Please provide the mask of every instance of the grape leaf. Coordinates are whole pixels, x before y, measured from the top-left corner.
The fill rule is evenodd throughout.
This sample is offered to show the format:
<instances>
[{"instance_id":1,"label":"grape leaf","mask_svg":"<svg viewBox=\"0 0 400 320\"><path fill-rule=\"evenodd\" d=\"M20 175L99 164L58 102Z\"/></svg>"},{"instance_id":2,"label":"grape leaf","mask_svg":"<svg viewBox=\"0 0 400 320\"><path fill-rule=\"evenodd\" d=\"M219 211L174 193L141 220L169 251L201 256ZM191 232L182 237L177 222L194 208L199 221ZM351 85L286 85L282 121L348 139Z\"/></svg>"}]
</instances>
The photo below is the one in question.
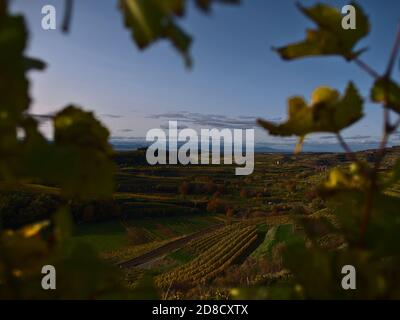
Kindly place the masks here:
<instances>
[{"instance_id":1,"label":"grape leaf","mask_svg":"<svg viewBox=\"0 0 400 320\"><path fill-rule=\"evenodd\" d=\"M204 11L207 12L209 12L211 8L211 6L213 2L217 2L225 4L239 4L240 2L240 0L196 0L195 2L198 7L199 8Z\"/></svg>"},{"instance_id":2,"label":"grape leaf","mask_svg":"<svg viewBox=\"0 0 400 320\"><path fill-rule=\"evenodd\" d=\"M374 259L369 251L350 248L338 250L326 250L313 247L309 248L300 244L295 244L289 246L285 252L284 257L284 263L293 274L297 284L294 289L296 289L303 293L304 298L309 299L354 299L361 296L365 299L373 299L381 298L390 285L391 275L386 274L382 269L382 262ZM357 271L357 290L343 290L342 283L343 276L342 269L346 265L354 266ZM315 274L318 274L318 281L315 280Z\"/></svg>"},{"instance_id":3,"label":"grape leaf","mask_svg":"<svg viewBox=\"0 0 400 320\"><path fill-rule=\"evenodd\" d=\"M376 81L371 91L371 99L373 102L385 104L389 108L398 113L400 113L400 86L396 82L383 78L376 80Z\"/></svg>"},{"instance_id":4,"label":"grape leaf","mask_svg":"<svg viewBox=\"0 0 400 320\"><path fill-rule=\"evenodd\" d=\"M110 196L113 190L113 177L115 168L111 159L112 149L108 142L109 132L94 116L91 112L86 112L79 108L73 106L69 106L54 116L54 143L49 143L31 129L25 144L22 169L24 169L23 176L39 179L61 187L64 196L75 198L94 198Z\"/></svg>"},{"instance_id":5,"label":"grape leaf","mask_svg":"<svg viewBox=\"0 0 400 320\"><path fill-rule=\"evenodd\" d=\"M400 225L400 217L398 210L400 203L400 198L390 196L377 191L373 196L370 222L366 231L363 247L372 251L374 256L383 257L386 255L400 255L398 248L400 244L400 240L398 236L398 232ZM337 189L335 193L330 195L326 200L329 207L335 215L341 228L343 235L351 246L356 247L360 246L360 227L363 221L366 199L367 195L363 192L358 190L342 189Z\"/></svg>"},{"instance_id":6,"label":"grape leaf","mask_svg":"<svg viewBox=\"0 0 400 320\"><path fill-rule=\"evenodd\" d=\"M92 148L107 153L111 152L111 148L108 142L109 132L95 117L93 113L84 111L81 108L70 105L55 115L54 120L54 140L57 145L68 146L72 146L84 148Z\"/></svg>"},{"instance_id":7,"label":"grape leaf","mask_svg":"<svg viewBox=\"0 0 400 320\"><path fill-rule=\"evenodd\" d=\"M113 182L114 166L111 160L111 155L112 149L108 142L109 132L94 116L92 112L86 112L74 106L68 106L54 117L54 137L55 153L61 164L59 171L60 181L65 192L70 195L84 197L107 196L111 194L113 189Z\"/></svg>"},{"instance_id":8,"label":"grape leaf","mask_svg":"<svg viewBox=\"0 0 400 320\"><path fill-rule=\"evenodd\" d=\"M333 192L339 189L360 190L366 190L370 186L371 182L369 178L370 174L370 169L367 164L360 162L358 163L352 163L350 166L350 170L346 170L339 168L334 168L330 171L327 179L324 183L319 190L320 193L328 193Z\"/></svg>"},{"instance_id":9,"label":"grape leaf","mask_svg":"<svg viewBox=\"0 0 400 320\"><path fill-rule=\"evenodd\" d=\"M296 96L289 99L288 104L288 120L281 124L277 124L270 121L262 120L258 120L258 123L273 135L278 136L289 136L296 135L300 137L306 136L307 134L321 132L337 133L341 130L351 125L363 117L362 108L363 101L354 85L350 82L343 97L341 97L337 91L327 87L321 87L316 89L313 93L310 106L308 106L305 100L301 97Z\"/></svg>"},{"instance_id":10,"label":"grape leaf","mask_svg":"<svg viewBox=\"0 0 400 320\"><path fill-rule=\"evenodd\" d=\"M300 11L317 25L319 29L308 29L306 35L306 40L286 46L273 49L278 52L283 59L288 60L296 59L311 56L338 55L343 57L347 60L351 60L359 56L365 49L354 51L354 48L359 41L369 33L370 29L368 18L357 4L352 3L356 10L356 29L352 29L346 30L342 28L342 16L339 10L326 4L317 4L311 7L305 7L298 5Z\"/></svg>"},{"instance_id":11,"label":"grape leaf","mask_svg":"<svg viewBox=\"0 0 400 320\"><path fill-rule=\"evenodd\" d=\"M191 36L186 33L176 22L177 18L181 18L185 14L187 1L183 0L120 0L120 7L124 16L125 26L132 31L132 36L135 42L140 49L144 49L155 42L164 39L169 41L182 56L187 67L192 66L192 59L189 52L192 41ZM236 4L240 2L239 0L196 0L195 4L204 12L209 12L212 3L217 2L227 4Z\"/></svg>"},{"instance_id":12,"label":"grape leaf","mask_svg":"<svg viewBox=\"0 0 400 320\"><path fill-rule=\"evenodd\" d=\"M186 65L191 66L191 58L189 54L189 49L192 40L190 36L185 33L175 22L175 17L184 15L185 8L185 0L120 0L120 7L124 15L125 22L125 26L132 30L132 35L137 45L140 49L144 49L154 42L160 39L168 39L183 57Z\"/></svg>"},{"instance_id":13,"label":"grape leaf","mask_svg":"<svg viewBox=\"0 0 400 320\"><path fill-rule=\"evenodd\" d=\"M0 16L0 93L0 111L2 115L0 118L0 126L4 120L13 121L19 118L21 112L25 111L28 107L30 100L28 93L28 81L25 72L30 69L42 69L46 66L42 61L27 58L23 55L27 44L27 33L24 18L20 16L9 16Z\"/></svg>"},{"instance_id":14,"label":"grape leaf","mask_svg":"<svg viewBox=\"0 0 400 320\"><path fill-rule=\"evenodd\" d=\"M31 69L43 69L45 66L43 62L25 57L24 53L27 43L27 32L25 22L23 16L9 16L6 10L6 3L2 0L0 10L0 98L0 179L10 181L14 180L20 167L19 157L20 153L19 149L20 145L17 138L17 129L25 117L23 113L28 109L30 101L29 90L29 84L26 72Z\"/></svg>"}]
</instances>

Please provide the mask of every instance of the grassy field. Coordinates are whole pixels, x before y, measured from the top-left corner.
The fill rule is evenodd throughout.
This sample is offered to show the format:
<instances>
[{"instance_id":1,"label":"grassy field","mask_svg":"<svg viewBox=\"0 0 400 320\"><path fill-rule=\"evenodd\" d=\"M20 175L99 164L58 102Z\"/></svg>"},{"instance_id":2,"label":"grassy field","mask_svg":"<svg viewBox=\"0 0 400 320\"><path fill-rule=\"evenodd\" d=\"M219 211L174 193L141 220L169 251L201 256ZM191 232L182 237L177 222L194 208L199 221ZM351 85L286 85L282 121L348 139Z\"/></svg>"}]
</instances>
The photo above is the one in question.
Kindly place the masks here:
<instances>
[{"instance_id":1,"label":"grassy field","mask_svg":"<svg viewBox=\"0 0 400 320\"><path fill-rule=\"evenodd\" d=\"M120 221L111 221L79 225L75 227L73 239L74 242L85 242L90 244L100 252L114 250L123 247L130 247L129 239L126 228L133 226L141 228L145 230L152 235L153 242L162 242L166 240L193 233L197 231L215 224L220 223L222 217L215 215L209 215L197 215L184 217L162 218L155 219L151 218L146 218L134 220L128 220L123 223Z\"/></svg>"},{"instance_id":2,"label":"grassy field","mask_svg":"<svg viewBox=\"0 0 400 320\"><path fill-rule=\"evenodd\" d=\"M91 224L87 224L75 226L72 241L76 243L83 242L88 243L101 252L114 249L126 245L126 232L124 228L119 221L109 221L111 222L106 222Z\"/></svg>"}]
</instances>

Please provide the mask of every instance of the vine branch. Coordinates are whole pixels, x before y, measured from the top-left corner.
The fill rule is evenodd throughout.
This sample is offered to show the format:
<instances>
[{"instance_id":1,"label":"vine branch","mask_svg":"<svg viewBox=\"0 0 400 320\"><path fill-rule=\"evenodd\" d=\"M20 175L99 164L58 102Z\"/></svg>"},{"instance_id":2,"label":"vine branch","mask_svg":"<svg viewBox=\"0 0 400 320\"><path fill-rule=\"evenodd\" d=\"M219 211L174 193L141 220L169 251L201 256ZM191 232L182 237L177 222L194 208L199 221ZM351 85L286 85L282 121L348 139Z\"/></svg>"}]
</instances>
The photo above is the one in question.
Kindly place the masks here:
<instances>
[{"instance_id":1,"label":"vine branch","mask_svg":"<svg viewBox=\"0 0 400 320\"><path fill-rule=\"evenodd\" d=\"M387 68L385 75L385 78L389 79L391 76L392 72L394 68L396 58L399 52L400 46L400 23L399 23L395 42L392 50Z\"/></svg>"},{"instance_id":2,"label":"vine branch","mask_svg":"<svg viewBox=\"0 0 400 320\"><path fill-rule=\"evenodd\" d=\"M386 155L386 148L391 134L396 131L400 124L400 117L392 127L390 117L390 111L388 103L389 87L390 80L396 59L398 55L400 47L400 22L399 24L396 37L390 56L384 78L386 84L384 90L385 98L385 102L383 106L383 134L379 149L377 158L370 178L371 182L366 194L366 200L363 219L361 227L361 244L364 244L367 230L369 223L373 205L373 196L378 187L377 182L379 170Z\"/></svg>"},{"instance_id":3,"label":"vine branch","mask_svg":"<svg viewBox=\"0 0 400 320\"><path fill-rule=\"evenodd\" d=\"M72 19L73 3L75 1L71 0L65 0L65 9L62 26L62 31L65 33L69 32L71 17Z\"/></svg>"},{"instance_id":4,"label":"vine branch","mask_svg":"<svg viewBox=\"0 0 400 320\"><path fill-rule=\"evenodd\" d=\"M374 79L378 79L380 76L375 70L371 68L368 64L356 57L356 58L353 59L354 63L357 65Z\"/></svg>"},{"instance_id":5,"label":"vine branch","mask_svg":"<svg viewBox=\"0 0 400 320\"><path fill-rule=\"evenodd\" d=\"M336 133L336 136L341 146L344 150L345 151L347 156L351 161L358 162L358 160L354 153L351 149L349 145L346 142L340 133Z\"/></svg>"}]
</instances>

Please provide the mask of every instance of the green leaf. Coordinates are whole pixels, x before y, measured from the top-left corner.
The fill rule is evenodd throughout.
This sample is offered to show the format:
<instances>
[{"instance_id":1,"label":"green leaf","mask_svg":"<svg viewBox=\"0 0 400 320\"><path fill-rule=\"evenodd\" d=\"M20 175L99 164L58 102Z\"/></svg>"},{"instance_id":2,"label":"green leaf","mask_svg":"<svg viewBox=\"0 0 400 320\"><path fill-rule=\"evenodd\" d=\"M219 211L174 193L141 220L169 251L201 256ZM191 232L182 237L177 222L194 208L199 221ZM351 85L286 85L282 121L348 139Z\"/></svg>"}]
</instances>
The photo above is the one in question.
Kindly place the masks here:
<instances>
[{"instance_id":1,"label":"green leaf","mask_svg":"<svg viewBox=\"0 0 400 320\"><path fill-rule=\"evenodd\" d=\"M393 283L393 277L396 277L396 273L387 274L388 268L385 270L381 261L374 259L370 252L366 250L352 248L337 250L326 250L313 247L309 248L303 245L296 244L288 247L284 255L284 263L294 275L294 279L297 283L296 287L301 291L306 299L354 299L358 298L369 299L382 299L389 290L398 289L398 285ZM343 290L341 283L343 278L342 269L346 265L351 265L355 267L357 274L357 290ZM390 296L395 296L394 290Z\"/></svg>"},{"instance_id":2,"label":"green leaf","mask_svg":"<svg viewBox=\"0 0 400 320\"><path fill-rule=\"evenodd\" d=\"M48 290L53 292L48 293L52 299L102 299L129 298L129 292L122 287L122 276L116 267L107 264L99 258L96 251L86 243L82 242L77 244L71 249L71 253L66 256L64 251L56 252L53 258L55 260L50 264L54 265L57 271L57 290ZM71 281L71 275L73 275L73 281Z\"/></svg>"},{"instance_id":3,"label":"green leaf","mask_svg":"<svg viewBox=\"0 0 400 320\"><path fill-rule=\"evenodd\" d=\"M25 73L30 69L42 69L45 67L44 63L37 60L29 59L24 56L24 52L27 44L27 33L24 18L20 16L0 16L0 50L1 54L0 59L0 89L0 111L3 115L0 119L0 130L4 121L17 121L23 111L27 109L30 102L30 98L28 94L28 89L29 83Z\"/></svg>"},{"instance_id":4,"label":"green leaf","mask_svg":"<svg viewBox=\"0 0 400 320\"><path fill-rule=\"evenodd\" d=\"M300 11L317 25L318 29L307 30L306 40L276 49L283 59L288 60L296 59L311 56L338 55L343 57L347 60L352 60L361 54L365 49L354 51L356 44L369 33L370 27L368 19L361 8L357 4L352 3L356 10L356 21L357 25L356 29L352 29L346 30L342 28L342 15L339 10L331 6L324 4L318 4L307 8L299 5Z\"/></svg>"},{"instance_id":5,"label":"green leaf","mask_svg":"<svg viewBox=\"0 0 400 320\"><path fill-rule=\"evenodd\" d=\"M37 134L36 130L30 129L25 144L23 156L22 175L34 179L38 179L43 182L54 184L62 189L62 194L68 198L99 198L112 196L115 168L112 158L112 149L108 142L109 132L94 116L91 112L86 112L79 108L73 106L69 106L55 115L54 120L54 143L49 143Z\"/></svg>"},{"instance_id":6,"label":"green leaf","mask_svg":"<svg viewBox=\"0 0 400 320\"><path fill-rule=\"evenodd\" d=\"M111 195L113 188L113 182L114 166L111 160L111 147L108 142L109 134L108 130L97 120L91 112L86 112L79 108L73 106L69 106L62 111L56 114L54 121L54 147L55 157L59 159L58 162L53 159L53 163L57 163L60 167L58 172L59 180L64 190L69 196L90 197L102 197Z\"/></svg>"},{"instance_id":7,"label":"green leaf","mask_svg":"<svg viewBox=\"0 0 400 320\"><path fill-rule=\"evenodd\" d=\"M206 12L209 12L211 8L212 3L215 2L213 3L217 2L225 4L239 4L240 2L240 0L195 0L196 5L202 10Z\"/></svg>"},{"instance_id":8,"label":"green leaf","mask_svg":"<svg viewBox=\"0 0 400 320\"><path fill-rule=\"evenodd\" d=\"M183 17L186 11L186 7L187 1L183 0L120 0L119 3L124 16L125 26L131 30L133 39L140 49L144 49L159 40L168 40L181 55L187 67L191 67L192 63L192 59L189 52L192 41L192 37L177 24L177 19ZM211 7L212 3L234 4L238 4L240 0L196 0L195 3L198 8L205 12L209 12Z\"/></svg>"},{"instance_id":9,"label":"green leaf","mask_svg":"<svg viewBox=\"0 0 400 320\"><path fill-rule=\"evenodd\" d=\"M54 228L54 232L56 239L60 242L67 240L72 234L73 224L73 220L71 214L67 208L62 207L54 214L53 219Z\"/></svg>"},{"instance_id":10,"label":"green leaf","mask_svg":"<svg viewBox=\"0 0 400 320\"><path fill-rule=\"evenodd\" d=\"M370 187L371 182L369 177L371 176L371 170L367 164L360 162L358 163L352 163L350 166L350 170L345 170L341 168L334 168L330 171L327 179L320 188L319 191L321 194L334 192L338 190L365 190Z\"/></svg>"},{"instance_id":11,"label":"green leaf","mask_svg":"<svg viewBox=\"0 0 400 320\"><path fill-rule=\"evenodd\" d=\"M394 111L400 114L400 86L396 82L383 78L376 80L376 81L371 91L371 100L374 102L383 104Z\"/></svg>"},{"instance_id":12,"label":"green leaf","mask_svg":"<svg viewBox=\"0 0 400 320\"><path fill-rule=\"evenodd\" d=\"M29 83L26 72L31 69L43 69L45 63L25 57L24 52L26 48L28 35L24 19L22 16L12 16L7 13L6 7L6 3L2 0L0 11L0 114L0 179L11 181L16 179L17 173L20 167L21 153L20 146L17 136L17 130L24 118L24 113L28 109L30 101L29 90Z\"/></svg>"},{"instance_id":13,"label":"green leaf","mask_svg":"<svg viewBox=\"0 0 400 320\"><path fill-rule=\"evenodd\" d=\"M191 66L191 59L189 54L189 50L191 43L191 37L186 34L175 22L175 17L184 15L185 9L185 0L120 0L120 7L124 15L125 22L125 26L132 30L132 36L137 45L140 49L144 49L154 42L161 39L168 39L182 55L187 66Z\"/></svg>"},{"instance_id":14,"label":"green leaf","mask_svg":"<svg viewBox=\"0 0 400 320\"><path fill-rule=\"evenodd\" d=\"M337 91L330 88L324 87L317 88L312 95L310 107L302 97L293 97L288 100L288 120L280 125L269 121L261 120L258 121L261 126L268 130L270 134L278 136L289 136L296 135L302 138L308 134L322 132L337 133L341 130L351 125L363 117L362 108L363 101L354 85L350 82L343 97L341 97Z\"/></svg>"},{"instance_id":15,"label":"green leaf","mask_svg":"<svg viewBox=\"0 0 400 320\"><path fill-rule=\"evenodd\" d=\"M43 71L46 67L46 65L42 60L30 58L25 58L25 70L29 70L33 69Z\"/></svg>"},{"instance_id":16,"label":"green leaf","mask_svg":"<svg viewBox=\"0 0 400 320\"><path fill-rule=\"evenodd\" d=\"M109 131L97 120L92 112L87 112L78 107L70 105L55 115L54 120L54 139L56 144L62 146L71 146L85 148L92 148L107 153L111 152L111 148L108 142L109 136Z\"/></svg>"}]
</instances>

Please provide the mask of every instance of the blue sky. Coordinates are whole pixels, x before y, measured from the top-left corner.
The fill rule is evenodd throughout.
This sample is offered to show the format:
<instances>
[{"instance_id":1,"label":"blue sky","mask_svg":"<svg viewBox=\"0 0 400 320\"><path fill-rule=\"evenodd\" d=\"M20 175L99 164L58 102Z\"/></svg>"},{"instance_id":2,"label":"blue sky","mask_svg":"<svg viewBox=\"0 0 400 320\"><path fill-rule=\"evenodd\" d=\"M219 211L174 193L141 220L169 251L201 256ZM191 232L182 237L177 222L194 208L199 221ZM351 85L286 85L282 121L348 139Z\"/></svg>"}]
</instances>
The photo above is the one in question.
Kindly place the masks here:
<instances>
[{"instance_id":1,"label":"blue sky","mask_svg":"<svg viewBox=\"0 0 400 320\"><path fill-rule=\"evenodd\" d=\"M195 38L192 48L194 67L189 71L185 68L179 55L166 42L159 42L143 52L139 51L131 40L129 31L124 28L123 20L117 5L117 0L76 0L71 31L68 35L62 34L60 30L46 31L41 28L41 7L47 4L53 4L57 10L58 25L61 24L64 1L60 0L13 0L13 10L26 13L32 35L28 53L49 63L46 72L31 74L33 83L31 91L34 99L33 112L37 114L49 114L70 103L77 104L94 111L109 128L115 138L131 139L145 136L148 129L166 126L168 119L180 121L181 125L197 128L222 122L232 126L239 125L250 126L255 117L278 120L286 118L286 100L291 95L303 95L308 99L315 86L328 85L343 91L348 81L352 79L366 98L372 81L363 71L339 58L306 59L293 62L283 62L271 48L303 39L305 28L314 26L295 8L295 0L242 0L242 6L215 6L211 15L205 15L190 6L185 19L179 23ZM360 2L370 17L373 32L359 45L371 48L362 58L380 72L385 68L394 39L397 25L400 20L400 2L396 0L364 0ZM367 103L365 111L368 115L363 121L345 131L345 135L352 144L367 144L376 140L381 131L381 111L379 106ZM256 138L258 142L293 144L292 140L271 139L263 130L257 130ZM323 145L333 142L324 135L312 138L310 142ZM341 7L349 2L329 0L330 4ZM300 1L305 5L311 5L316 1ZM399 63L396 67L396 79L399 80ZM42 130L49 132L45 124Z\"/></svg>"}]
</instances>

